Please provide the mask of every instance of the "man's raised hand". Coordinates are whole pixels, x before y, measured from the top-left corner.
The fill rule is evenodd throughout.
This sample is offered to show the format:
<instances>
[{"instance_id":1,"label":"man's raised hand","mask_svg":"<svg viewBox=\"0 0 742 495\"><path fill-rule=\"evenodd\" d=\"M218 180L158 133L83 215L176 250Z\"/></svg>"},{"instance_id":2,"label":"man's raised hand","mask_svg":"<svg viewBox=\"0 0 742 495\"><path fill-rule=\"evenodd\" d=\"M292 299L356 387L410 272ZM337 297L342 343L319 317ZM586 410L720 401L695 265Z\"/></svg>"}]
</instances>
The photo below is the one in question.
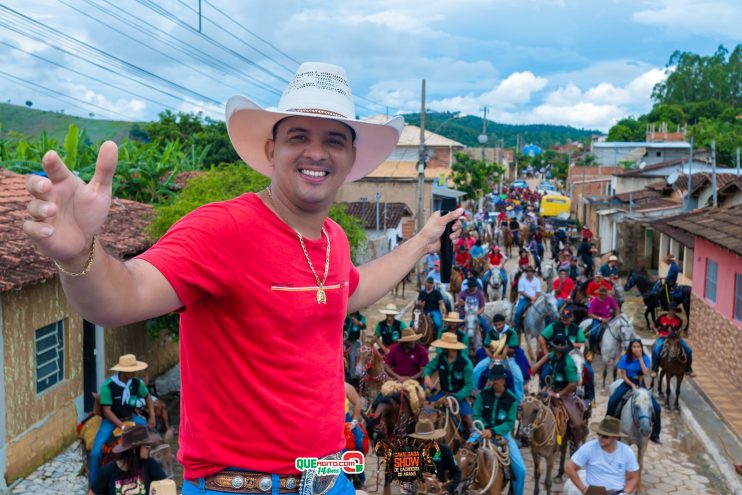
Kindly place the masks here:
<instances>
[{"instance_id":1,"label":"man's raised hand","mask_svg":"<svg viewBox=\"0 0 742 495\"><path fill-rule=\"evenodd\" d=\"M29 202L27 209L32 219L25 222L22 228L43 254L77 271L81 269L88 255L93 236L99 233L107 217L111 202L112 190L112 179L116 168L118 151L116 144L107 140L100 148L92 181L86 184L68 169L56 152L50 151L45 154L42 160L42 166L48 177L30 175L25 186L34 199Z\"/></svg>"}]
</instances>

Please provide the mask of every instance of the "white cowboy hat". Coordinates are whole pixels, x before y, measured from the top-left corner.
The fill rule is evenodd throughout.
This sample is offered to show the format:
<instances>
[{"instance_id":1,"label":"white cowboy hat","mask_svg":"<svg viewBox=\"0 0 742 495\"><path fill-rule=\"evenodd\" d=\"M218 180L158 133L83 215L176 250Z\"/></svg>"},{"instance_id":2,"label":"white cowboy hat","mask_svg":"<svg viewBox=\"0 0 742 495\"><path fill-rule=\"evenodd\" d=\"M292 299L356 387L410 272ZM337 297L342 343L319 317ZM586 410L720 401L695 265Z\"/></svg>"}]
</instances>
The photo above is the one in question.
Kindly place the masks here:
<instances>
[{"instance_id":1,"label":"white cowboy hat","mask_svg":"<svg viewBox=\"0 0 742 495\"><path fill-rule=\"evenodd\" d=\"M301 65L279 100L276 111L267 110L248 98L241 96L232 96L226 103L226 119L228 134L237 153L246 163L258 172L268 177L272 176L272 165L265 153L266 140L271 139L273 126L284 118L294 116L306 116L336 120L345 123L355 131L356 160L345 182L350 182L363 178L376 168L389 156L396 146L405 121L400 115L383 123L366 122L357 119L353 97L345 70L340 66L315 62L306 62Z\"/></svg>"},{"instance_id":2,"label":"white cowboy hat","mask_svg":"<svg viewBox=\"0 0 742 495\"><path fill-rule=\"evenodd\" d=\"M128 354L120 356L118 364L109 369L112 371L131 372L135 372L143 370L147 368L148 364L141 361L137 361L136 356L132 354Z\"/></svg>"},{"instance_id":3,"label":"white cowboy hat","mask_svg":"<svg viewBox=\"0 0 742 495\"><path fill-rule=\"evenodd\" d=\"M611 255L608 259L608 261L618 261L618 257L614 255Z\"/></svg>"},{"instance_id":4,"label":"white cowboy hat","mask_svg":"<svg viewBox=\"0 0 742 495\"><path fill-rule=\"evenodd\" d=\"M458 341L456 334L452 332L443 332L439 340L434 340L430 345L434 347L445 349L452 349L457 350L466 349L466 345Z\"/></svg>"},{"instance_id":5,"label":"white cowboy hat","mask_svg":"<svg viewBox=\"0 0 742 495\"><path fill-rule=\"evenodd\" d=\"M387 304L384 309L380 310L381 313L387 315L394 316L399 315L399 312L395 304Z\"/></svg>"}]
</instances>

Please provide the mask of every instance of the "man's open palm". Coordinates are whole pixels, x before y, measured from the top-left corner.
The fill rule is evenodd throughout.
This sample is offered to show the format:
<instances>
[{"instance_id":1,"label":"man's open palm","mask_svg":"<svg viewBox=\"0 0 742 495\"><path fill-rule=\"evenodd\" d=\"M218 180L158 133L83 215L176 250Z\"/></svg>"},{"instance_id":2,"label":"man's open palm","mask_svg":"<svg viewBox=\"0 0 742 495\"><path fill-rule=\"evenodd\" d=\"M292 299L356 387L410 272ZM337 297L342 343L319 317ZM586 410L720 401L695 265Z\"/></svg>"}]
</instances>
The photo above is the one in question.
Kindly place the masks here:
<instances>
[{"instance_id":1,"label":"man's open palm","mask_svg":"<svg viewBox=\"0 0 742 495\"><path fill-rule=\"evenodd\" d=\"M26 188L34 198L28 205L27 209L33 220L24 222L23 229L42 253L58 261L71 261L86 255L93 236L100 231L107 217L111 202L112 190L112 179L116 168L118 150L115 143L108 141L101 146L92 180L87 184L70 171L55 151L46 152L42 160L42 166L48 177L29 175Z\"/></svg>"}]
</instances>

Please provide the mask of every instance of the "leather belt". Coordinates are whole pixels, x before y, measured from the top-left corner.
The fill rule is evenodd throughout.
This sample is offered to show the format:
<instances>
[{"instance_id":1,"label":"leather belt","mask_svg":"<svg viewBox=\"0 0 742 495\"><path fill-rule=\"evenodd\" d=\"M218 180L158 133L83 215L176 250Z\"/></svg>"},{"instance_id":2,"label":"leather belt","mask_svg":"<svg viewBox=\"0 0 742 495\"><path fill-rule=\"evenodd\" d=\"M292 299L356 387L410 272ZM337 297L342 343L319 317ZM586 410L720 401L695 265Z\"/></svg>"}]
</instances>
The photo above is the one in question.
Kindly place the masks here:
<instances>
[{"instance_id":1,"label":"leather belt","mask_svg":"<svg viewBox=\"0 0 742 495\"><path fill-rule=\"evenodd\" d=\"M273 481L272 475L264 473L259 473L248 471L224 470L204 479L206 489L219 492L243 494L258 494L271 493ZM294 493L298 492L301 478L293 476L280 476L280 484L279 493Z\"/></svg>"}]
</instances>

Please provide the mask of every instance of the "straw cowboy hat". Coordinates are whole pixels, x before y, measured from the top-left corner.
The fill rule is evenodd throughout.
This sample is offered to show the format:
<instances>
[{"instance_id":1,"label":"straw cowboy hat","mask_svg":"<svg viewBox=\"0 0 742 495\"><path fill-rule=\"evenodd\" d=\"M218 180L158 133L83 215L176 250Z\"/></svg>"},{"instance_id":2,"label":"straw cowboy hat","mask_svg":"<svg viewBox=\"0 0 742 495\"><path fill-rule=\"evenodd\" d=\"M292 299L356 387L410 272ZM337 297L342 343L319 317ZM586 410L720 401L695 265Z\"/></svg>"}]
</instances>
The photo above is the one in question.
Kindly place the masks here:
<instances>
[{"instance_id":1,"label":"straw cowboy hat","mask_svg":"<svg viewBox=\"0 0 742 495\"><path fill-rule=\"evenodd\" d=\"M127 354L123 355L119 358L118 364L110 368L111 371L128 372L134 372L141 371L147 368L148 364L141 361L137 361L135 354Z\"/></svg>"},{"instance_id":2,"label":"straw cowboy hat","mask_svg":"<svg viewBox=\"0 0 742 495\"><path fill-rule=\"evenodd\" d=\"M120 443L118 444L112 449L113 453L120 453L142 445L150 445L158 442L159 440L157 435L149 431L146 426L137 425L126 428L122 433Z\"/></svg>"},{"instance_id":3,"label":"straw cowboy hat","mask_svg":"<svg viewBox=\"0 0 742 495\"><path fill-rule=\"evenodd\" d=\"M498 355L502 354L507 342L507 334L503 334L497 341L492 341L490 345L490 349L494 355Z\"/></svg>"},{"instance_id":4,"label":"straw cowboy hat","mask_svg":"<svg viewBox=\"0 0 742 495\"><path fill-rule=\"evenodd\" d=\"M380 310L382 314L390 316L394 316L399 315L399 311L396 306L395 304L391 303L386 305L384 309Z\"/></svg>"},{"instance_id":5,"label":"straw cowboy hat","mask_svg":"<svg viewBox=\"0 0 742 495\"><path fill-rule=\"evenodd\" d=\"M402 329L402 336L396 342L413 342L421 339L423 335L415 333L412 329Z\"/></svg>"},{"instance_id":6,"label":"straw cowboy hat","mask_svg":"<svg viewBox=\"0 0 742 495\"><path fill-rule=\"evenodd\" d=\"M434 440L445 436L445 429L435 429L434 424L430 420L424 419L420 419L416 424L414 433L406 435L409 437L424 440Z\"/></svg>"},{"instance_id":7,"label":"straw cowboy hat","mask_svg":"<svg viewBox=\"0 0 742 495\"><path fill-rule=\"evenodd\" d=\"M241 158L256 171L268 177L272 176L272 165L265 152L265 142L271 138L274 125L284 118L295 116L304 116L336 120L350 126L355 134L356 160L345 181L350 182L363 178L380 165L395 148L404 125L404 119L398 116L383 123L368 122L357 120L353 96L345 70L339 66L316 62L306 62L300 66L280 98L275 111L266 110L252 100L243 96L232 96L226 103L226 116L227 128L233 147Z\"/></svg>"},{"instance_id":8,"label":"straw cowboy hat","mask_svg":"<svg viewBox=\"0 0 742 495\"><path fill-rule=\"evenodd\" d=\"M619 419L610 416L606 416L599 422L594 422L590 424L590 430L591 430L599 435L614 437L626 437L626 435L621 432L621 423Z\"/></svg>"},{"instance_id":9,"label":"straw cowboy hat","mask_svg":"<svg viewBox=\"0 0 742 495\"><path fill-rule=\"evenodd\" d=\"M618 257L615 255L611 255L608 259L609 262L614 261L618 262Z\"/></svg>"},{"instance_id":10,"label":"straw cowboy hat","mask_svg":"<svg viewBox=\"0 0 742 495\"><path fill-rule=\"evenodd\" d=\"M165 480L152 481L150 485L150 490L148 495L177 495L177 488L174 480L168 479L163 479Z\"/></svg>"},{"instance_id":11,"label":"straw cowboy hat","mask_svg":"<svg viewBox=\"0 0 742 495\"><path fill-rule=\"evenodd\" d=\"M453 311L451 312L450 312L443 318L443 322L452 323L462 323L466 320L461 319L458 312Z\"/></svg>"},{"instance_id":12,"label":"straw cowboy hat","mask_svg":"<svg viewBox=\"0 0 742 495\"><path fill-rule=\"evenodd\" d=\"M433 341L430 345L434 347L445 349L459 350L466 349L466 345L458 341L456 334L452 332L445 332L441 334L441 338Z\"/></svg>"}]
</instances>

